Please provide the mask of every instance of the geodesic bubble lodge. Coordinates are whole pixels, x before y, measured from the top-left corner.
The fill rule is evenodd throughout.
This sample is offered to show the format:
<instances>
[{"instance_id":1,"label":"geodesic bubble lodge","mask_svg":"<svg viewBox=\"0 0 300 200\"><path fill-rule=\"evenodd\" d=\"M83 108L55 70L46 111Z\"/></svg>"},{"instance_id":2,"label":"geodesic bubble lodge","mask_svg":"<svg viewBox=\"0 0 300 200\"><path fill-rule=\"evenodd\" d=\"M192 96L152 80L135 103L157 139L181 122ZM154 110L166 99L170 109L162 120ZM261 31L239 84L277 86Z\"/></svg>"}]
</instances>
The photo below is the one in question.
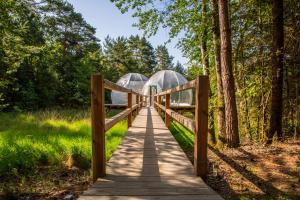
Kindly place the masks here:
<instances>
[{"instance_id":1,"label":"geodesic bubble lodge","mask_svg":"<svg viewBox=\"0 0 300 200\"><path fill-rule=\"evenodd\" d=\"M142 93L142 91L143 87L148 80L149 79L145 76L141 74L137 73L128 73L120 78L117 82L116 84L126 88L131 89L136 92L141 93ZM127 104L127 93L120 92L116 91L112 91L111 94L112 104ZM134 104L136 103L136 99L134 95L133 94L132 103Z\"/></svg>"},{"instance_id":2,"label":"geodesic bubble lodge","mask_svg":"<svg viewBox=\"0 0 300 200\"><path fill-rule=\"evenodd\" d=\"M161 92L168 89L176 87L176 86L184 84L188 82L186 78L182 75L181 74L171 70L163 70L156 73L151 77L149 79L143 88L143 94L146 95L150 95L150 85L152 90L152 94L160 93ZM192 103L193 93L192 95L192 90L186 90L184 91L183 91L171 94L171 105L180 106L187 105L191 105Z\"/></svg>"}]
</instances>

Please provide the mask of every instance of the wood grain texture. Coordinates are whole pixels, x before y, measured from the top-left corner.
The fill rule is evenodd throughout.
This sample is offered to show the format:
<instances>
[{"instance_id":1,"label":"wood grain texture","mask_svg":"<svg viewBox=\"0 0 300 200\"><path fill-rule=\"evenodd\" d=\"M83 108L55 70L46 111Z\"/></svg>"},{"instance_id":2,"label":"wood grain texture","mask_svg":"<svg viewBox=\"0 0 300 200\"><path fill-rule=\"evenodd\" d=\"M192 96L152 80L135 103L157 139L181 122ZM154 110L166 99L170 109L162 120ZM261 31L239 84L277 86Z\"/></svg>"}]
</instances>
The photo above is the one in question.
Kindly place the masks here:
<instances>
[{"instance_id":1,"label":"wood grain texture","mask_svg":"<svg viewBox=\"0 0 300 200\"><path fill-rule=\"evenodd\" d=\"M131 127L132 121L132 92L129 92L128 95L128 104L127 108L130 109L130 113L128 115L128 119L127 120L128 124L128 128Z\"/></svg>"},{"instance_id":2,"label":"wood grain texture","mask_svg":"<svg viewBox=\"0 0 300 200\"><path fill-rule=\"evenodd\" d=\"M113 199L126 200L157 199L170 200L188 199L211 200L222 200L222 198L205 184L201 178L195 176L193 166L167 128L159 115L153 108L142 108L129 129L122 142L112 156L107 165L107 176L100 178L86 191L80 196L79 200L109 200Z\"/></svg>"},{"instance_id":3,"label":"wood grain texture","mask_svg":"<svg viewBox=\"0 0 300 200\"><path fill-rule=\"evenodd\" d=\"M173 93L182 91L195 88L196 82L197 81L193 80L191 81L186 83L182 85L180 85L176 87L166 90L160 93L153 95L156 96L162 96L164 95Z\"/></svg>"},{"instance_id":4,"label":"wood grain texture","mask_svg":"<svg viewBox=\"0 0 300 200\"><path fill-rule=\"evenodd\" d=\"M170 94L166 94L165 97L165 105L166 111L169 109L170 109L170 103L171 99L170 98ZM166 112L165 113L165 123L166 127L168 127L169 129L170 123L170 115Z\"/></svg>"},{"instance_id":5,"label":"wood grain texture","mask_svg":"<svg viewBox=\"0 0 300 200\"><path fill-rule=\"evenodd\" d=\"M195 94L196 98L195 121L195 132L194 159L194 165L195 171L197 176L201 176L204 180L205 179L208 171L207 150L208 127L208 77L206 76L198 76L196 80L197 81Z\"/></svg>"},{"instance_id":6,"label":"wood grain texture","mask_svg":"<svg viewBox=\"0 0 300 200\"><path fill-rule=\"evenodd\" d=\"M97 180L97 178L105 176L106 167L105 146L105 119L104 96L104 81L102 75L93 75L91 78L91 115L92 137L92 165L93 177L93 181Z\"/></svg>"}]
</instances>

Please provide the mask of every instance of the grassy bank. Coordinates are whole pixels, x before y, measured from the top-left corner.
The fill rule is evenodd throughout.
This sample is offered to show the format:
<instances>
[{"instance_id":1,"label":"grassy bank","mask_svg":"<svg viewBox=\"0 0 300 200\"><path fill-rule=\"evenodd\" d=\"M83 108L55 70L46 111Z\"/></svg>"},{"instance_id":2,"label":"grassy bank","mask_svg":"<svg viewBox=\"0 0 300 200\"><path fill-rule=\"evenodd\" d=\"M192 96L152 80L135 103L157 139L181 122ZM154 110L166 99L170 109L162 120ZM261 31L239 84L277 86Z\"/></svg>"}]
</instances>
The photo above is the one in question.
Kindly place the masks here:
<instances>
[{"instance_id":1,"label":"grassy bank","mask_svg":"<svg viewBox=\"0 0 300 200\"><path fill-rule=\"evenodd\" d=\"M78 110L54 110L50 111L43 111L27 113L0 113L0 175L2 176L34 173L37 168L41 166L66 166L70 167L75 166L81 169L89 170L91 161L91 138L90 115L88 111ZM106 136L106 153L108 159L120 142L127 129L126 121L122 121L111 129Z\"/></svg>"}]
</instances>

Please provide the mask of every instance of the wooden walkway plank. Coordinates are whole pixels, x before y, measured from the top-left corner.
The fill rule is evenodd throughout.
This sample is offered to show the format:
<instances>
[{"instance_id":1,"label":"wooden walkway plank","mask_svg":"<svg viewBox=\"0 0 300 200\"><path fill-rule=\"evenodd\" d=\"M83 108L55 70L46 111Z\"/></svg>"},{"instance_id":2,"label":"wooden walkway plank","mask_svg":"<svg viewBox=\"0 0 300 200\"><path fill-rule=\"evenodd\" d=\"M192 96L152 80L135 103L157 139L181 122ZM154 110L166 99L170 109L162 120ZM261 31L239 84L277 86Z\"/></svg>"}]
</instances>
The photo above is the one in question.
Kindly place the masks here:
<instances>
[{"instance_id":1,"label":"wooden walkway plank","mask_svg":"<svg viewBox=\"0 0 300 200\"><path fill-rule=\"evenodd\" d=\"M137 200L146 199L179 200L195 200L223 200L220 196L205 184L201 178L194 175L194 170L193 166L172 135L165 125L163 121L156 111L152 108L142 108L138 115L133 122L122 142L112 156L107 165L107 176L103 178L99 178L91 187L80 196L80 200Z\"/></svg>"}]
</instances>

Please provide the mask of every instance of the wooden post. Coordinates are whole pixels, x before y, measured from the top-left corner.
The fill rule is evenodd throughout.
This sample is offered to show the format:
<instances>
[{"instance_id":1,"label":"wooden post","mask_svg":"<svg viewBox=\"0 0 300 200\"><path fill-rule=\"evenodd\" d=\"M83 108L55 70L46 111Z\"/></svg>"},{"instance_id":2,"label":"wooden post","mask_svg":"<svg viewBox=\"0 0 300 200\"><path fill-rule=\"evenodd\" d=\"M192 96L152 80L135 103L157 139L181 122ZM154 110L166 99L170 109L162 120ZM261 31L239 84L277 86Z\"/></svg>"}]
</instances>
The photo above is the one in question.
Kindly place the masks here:
<instances>
[{"instance_id":1,"label":"wooden post","mask_svg":"<svg viewBox=\"0 0 300 200\"><path fill-rule=\"evenodd\" d=\"M140 109L139 101L140 97L139 99L139 94L137 94L136 97L136 104L138 105L136 109L136 115L137 115Z\"/></svg>"},{"instance_id":2,"label":"wooden post","mask_svg":"<svg viewBox=\"0 0 300 200\"><path fill-rule=\"evenodd\" d=\"M131 111L129 115L128 116L128 128L132 126L132 92L129 92L128 95L128 104L127 108L130 108Z\"/></svg>"},{"instance_id":3,"label":"wooden post","mask_svg":"<svg viewBox=\"0 0 300 200\"><path fill-rule=\"evenodd\" d=\"M141 101L140 109L142 109L143 105L143 97L144 96L140 95L140 103Z\"/></svg>"},{"instance_id":4,"label":"wooden post","mask_svg":"<svg viewBox=\"0 0 300 200\"><path fill-rule=\"evenodd\" d=\"M161 104L161 96L158 96L158 104ZM161 110L158 106L157 110L158 108L158 112L160 115Z\"/></svg>"},{"instance_id":5,"label":"wooden post","mask_svg":"<svg viewBox=\"0 0 300 200\"><path fill-rule=\"evenodd\" d=\"M97 178L105 176L106 172L106 168L105 143L105 118L104 95L104 83L102 75L92 75L91 80L91 115L92 137L92 163L93 181L96 182Z\"/></svg>"},{"instance_id":6,"label":"wooden post","mask_svg":"<svg viewBox=\"0 0 300 200\"><path fill-rule=\"evenodd\" d=\"M150 89L150 100L149 98L150 102L150 108L152 105L152 87L150 86L149 85Z\"/></svg>"},{"instance_id":7,"label":"wooden post","mask_svg":"<svg viewBox=\"0 0 300 200\"><path fill-rule=\"evenodd\" d=\"M169 109L170 109L170 94L166 94L165 97L165 103L166 111ZM170 123L170 116L166 113L168 112L165 112L165 121L166 127L168 127L169 129Z\"/></svg>"},{"instance_id":8,"label":"wooden post","mask_svg":"<svg viewBox=\"0 0 300 200\"><path fill-rule=\"evenodd\" d=\"M196 129L195 132L194 155L194 166L196 175L201 177L205 180L208 172L207 149L208 126L208 77L206 76L198 76L196 80L196 84L195 93L196 97L195 116Z\"/></svg>"}]
</instances>

